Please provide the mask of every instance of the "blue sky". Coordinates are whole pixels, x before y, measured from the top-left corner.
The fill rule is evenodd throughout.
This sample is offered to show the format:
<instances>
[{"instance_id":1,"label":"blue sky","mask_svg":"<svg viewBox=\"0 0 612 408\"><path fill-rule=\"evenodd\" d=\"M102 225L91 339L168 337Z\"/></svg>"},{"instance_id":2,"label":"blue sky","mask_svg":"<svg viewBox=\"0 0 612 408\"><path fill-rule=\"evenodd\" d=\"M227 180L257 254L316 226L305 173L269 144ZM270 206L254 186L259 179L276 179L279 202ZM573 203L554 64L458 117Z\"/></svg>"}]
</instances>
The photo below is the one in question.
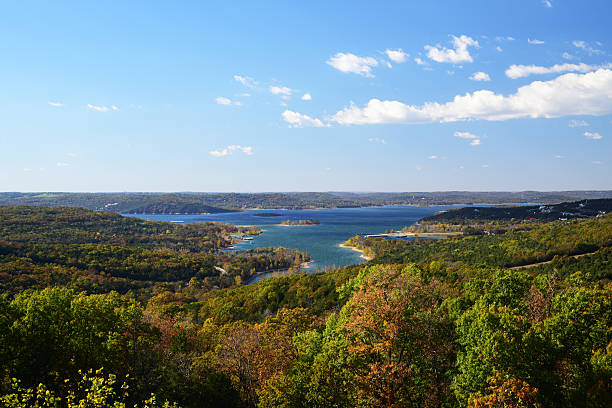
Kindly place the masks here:
<instances>
[{"instance_id":1,"label":"blue sky","mask_svg":"<svg viewBox=\"0 0 612 408\"><path fill-rule=\"evenodd\" d=\"M373 2L202 2L198 1L8 2L0 3L0 191L392 191L612 189L612 25L612 2L552 0L487 1Z\"/></svg>"}]
</instances>

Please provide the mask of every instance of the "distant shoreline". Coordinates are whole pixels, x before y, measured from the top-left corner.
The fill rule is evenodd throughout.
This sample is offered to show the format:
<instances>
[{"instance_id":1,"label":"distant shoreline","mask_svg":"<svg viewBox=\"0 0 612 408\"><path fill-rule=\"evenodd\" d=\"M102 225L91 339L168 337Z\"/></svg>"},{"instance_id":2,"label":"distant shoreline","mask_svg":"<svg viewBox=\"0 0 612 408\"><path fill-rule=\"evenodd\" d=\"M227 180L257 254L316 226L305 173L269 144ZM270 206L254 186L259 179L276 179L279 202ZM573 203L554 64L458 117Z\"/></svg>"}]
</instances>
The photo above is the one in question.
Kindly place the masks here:
<instances>
[{"instance_id":1,"label":"distant shoreline","mask_svg":"<svg viewBox=\"0 0 612 408\"><path fill-rule=\"evenodd\" d=\"M343 248L353 250L353 251L361 253L360 258L364 259L365 261L369 261L373 259L374 258L369 257L364 254L364 251L356 247L346 245L345 243L342 243L338 245L338 246Z\"/></svg>"}]
</instances>

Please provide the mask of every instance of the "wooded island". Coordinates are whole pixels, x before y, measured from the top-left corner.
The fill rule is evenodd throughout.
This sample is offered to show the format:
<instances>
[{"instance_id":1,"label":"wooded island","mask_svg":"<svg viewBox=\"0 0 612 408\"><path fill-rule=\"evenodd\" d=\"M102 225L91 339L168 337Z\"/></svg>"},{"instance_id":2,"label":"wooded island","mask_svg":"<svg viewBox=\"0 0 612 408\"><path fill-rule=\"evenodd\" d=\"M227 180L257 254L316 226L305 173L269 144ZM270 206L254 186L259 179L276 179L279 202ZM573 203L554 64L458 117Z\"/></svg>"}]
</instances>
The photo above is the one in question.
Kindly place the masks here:
<instances>
[{"instance_id":1,"label":"wooded island","mask_svg":"<svg viewBox=\"0 0 612 408\"><path fill-rule=\"evenodd\" d=\"M319 225L320 221L313 219L305 219L301 220L285 220L281 221L281 225L290 226L302 226L315 225Z\"/></svg>"}]
</instances>

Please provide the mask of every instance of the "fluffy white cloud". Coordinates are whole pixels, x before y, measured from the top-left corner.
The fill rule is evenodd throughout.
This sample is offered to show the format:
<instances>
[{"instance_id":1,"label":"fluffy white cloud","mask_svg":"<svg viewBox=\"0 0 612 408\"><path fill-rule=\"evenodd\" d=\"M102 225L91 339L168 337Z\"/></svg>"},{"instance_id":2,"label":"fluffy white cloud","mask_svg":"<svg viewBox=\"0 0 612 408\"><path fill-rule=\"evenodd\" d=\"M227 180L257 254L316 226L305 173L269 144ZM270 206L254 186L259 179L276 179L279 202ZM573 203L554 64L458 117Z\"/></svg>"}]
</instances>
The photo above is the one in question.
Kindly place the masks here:
<instances>
[{"instance_id":1,"label":"fluffy white cloud","mask_svg":"<svg viewBox=\"0 0 612 408\"><path fill-rule=\"evenodd\" d=\"M545 43L545 42L540 40L534 39L529 39L528 37L528 44L536 45L540 45Z\"/></svg>"},{"instance_id":2,"label":"fluffy white cloud","mask_svg":"<svg viewBox=\"0 0 612 408\"><path fill-rule=\"evenodd\" d=\"M455 96L453 100L445 103L428 102L420 106L408 105L398 101L382 101L378 99L372 99L362 108L352 105L336 113L330 120L345 125L380 124L402 123L407 124L438 122L450 122L470 120L481 120L498 121L519 118L552 118L570 115L599 115L612 114L612 71L608 69L601 69L585 74L565 74L547 82L537 81L519 88L516 93L507 96L488 90L482 90Z\"/></svg>"},{"instance_id":3,"label":"fluffy white cloud","mask_svg":"<svg viewBox=\"0 0 612 408\"><path fill-rule=\"evenodd\" d=\"M293 127L297 128L300 127L324 127L325 125L321 120L316 118L312 118L306 115L296 112L288 110L285 110L282 114L283 119Z\"/></svg>"},{"instance_id":4,"label":"fluffy white cloud","mask_svg":"<svg viewBox=\"0 0 612 408\"><path fill-rule=\"evenodd\" d=\"M499 52L502 52L503 50L500 46L496 46L496 50Z\"/></svg>"},{"instance_id":5,"label":"fluffy white cloud","mask_svg":"<svg viewBox=\"0 0 612 408\"><path fill-rule=\"evenodd\" d=\"M553 6L551 0L542 0L542 4L546 7L548 8L552 8Z\"/></svg>"},{"instance_id":6,"label":"fluffy white cloud","mask_svg":"<svg viewBox=\"0 0 612 408\"><path fill-rule=\"evenodd\" d=\"M550 67L531 65L511 65L505 72L506 76L513 79L524 77L534 74L545 74L569 72L580 72L584 73L594 71L601 68L602 66L598 66L583 64L585 63L575 64L566 63L564 64L557 64ZM612 66L608 64L602 68L609 68Z\"/></svg>"},{"instance_id":7,"label":"fluffy white cloud","mask_svg":"<svg viewBox=\"0 0 612 408\"><path fill-rule=\"evenodd\" d=\"M476 146L481 145L481 141L478 136L468 132L463 132L455 131L453 135L460 138L467 139L471 140L469 145Z\"/></svg>"},{"instance_id":8,"label":"fluffy white cloud","mask_svg":"<svg viewBox=\"0 0 612 408\"><path fill-rule=\"evenodd\" d=\"M406 61L409 56L410 55L406 53L401 49L393 50L389 49L385 49L385 53L390 60L396 63L402 63Z\"/></svg>"},{"instance_id":9,"label":"fluffy white cloud","mask_svg":"<svg viewBox=\"0 0 612 408\"><path fill-rule=\"evenodd\" d=\"M252 148L251 146L229 145L228 147L223 149L211 151L209 152L211 156L217 157L221 157L225 156L230 155L235 151L239 151L247 155L252 155L253 153Z\"/></svg>"},{"instance_id":10,"label":"fluffy white cloud","mask_svg":"<svg viewBox=\"0 0 612 408\"><path fill-rule=\"evenodd\" d=\"M109 108L106 106L96 106L91 104L87 104L87 108L100 112L105 112L109 111Z\"/></svg>"},{"instance_id":11,"label":"fluffy white cloud","mask_svg":"<svg viewBox=\"0 0 612 408\"><path fill-rule=\"evenodd\" d=\"M387 144L386 140L381 138L376 137L374 138L369 138L368 141L374 143L379 143L384 145Z\"/></svg>"},{"instance_id":12,"label":"fluffy white cloud","mask_svg":"<svg viewBox=\"0 0 612 408\"><path fill-rule=\"evenodd\" d=\"M592 161L592 165L593 164L599 165L603 163L600 161Z\"/></svg>"},{"instance_id":13,"label":"fluffy white cloud","mask_svg":"<svg viewBox=\"0 0 612 408\"><path fill-rule=\"evenodd\" d=\"M438 156L436 155L432 155L427 158L430 160L434 160L438 158Z\"/></svg>"},{"instance_id":14,"label":"fluffy white cloud","mask_svg":"<svg viewBox=\"0 0 612 408\"><path fill-rule=\"evenodd\" d=\"M555 155L555 158L558 159L562 159L565 157L562 155Z\"/></svg>"},{"instance_id":15,"label":"fluffy white cloud","mask_svg":"<svg viewBox=\"0 0 612 408\"><path fill-rule=\"evenodd\" d=\"M372 73L372 67L378 66L378 62L375 58L369 57L362 57L349 53L338 53L325 62L339 71L346 73L353 73L367 77L375 77Z\"/></svg>"},{"instance_id":16,"label":"fluffy white cloud","mask_svg":"<svg viewBox=\"0 0 612 408\"><path fill-rule=\"evenodd\" d=\"M50 106L57 107L63 107L64 105L63 103L57 102L53 102L49 101L48 103Z\"/></svg>"},{"instance_id":17,"label":"fluffy white cloud","mask_svg":"<svg viewBox=\"0 0 612 408\"><path fill-rule=\"evenodd\" d=\"M257 82L252 78L245 76L238 75L234 75L233 77L235 81L236 81L249 88L254 88L257 84Z\"/></svg>"},{"instance_id":18,"label":"fluffy white cloud","mask_svg":"<svg viewBox=\"0 0 612 408\"><path fill-rule=\"evenodd\" d=\"M489 75L487 73L483 72L477 72L468 78L471 80L476 81L489 81L491 80Z\"/></svg>"},{"instance_id":19,"label":"fluffy white cloud","mask_svg":"<svg viewBox=\"0 0 612 408\"><path fill-rule=\"evenodd\" d=\"M439 45L435 46L426 45L424 48L428 51L427 54L428 58L437 62L444 63L451 63L455 64L467 62L473 62L473 59L468 50L468 46L479 48L479 42L465 35L461 35L460 37L453 36L453 49L446 48Z\"/></svg>"},{"instance_id":20,"label":"fluffy white cloud","mask_svg":"<svg viewBox=\"0 0 612 408\"><path fill-rule=\"evenodd\" d=\"M419 65L426 65L427 63L420 58L419 57L415 57L417 58L414 58L414 61Z\"/></svg>"},{"instance_id":21,"label":"fluffy white cloud","mask_svg":"<svg viewBox=\"0 0 612 408\"><path fill-rule=\"evenodd\" d=\"M217 104L222 105L231 105L232 101L228 98L224 97L217 97L215 100Z\"/></svg>"},{"instance_id":22,"label":"fluffy white cloud","mask_svg":"<svg viewBox=\"0 0 612 408\"><path fill-rule=\"evenodd\" d=\"M308 101L312 100L312 95L311 97L310 93L305 93L301 98L301 100Z\"/></svg>"},{"instance_id":23,"label":"fluffy white cloud","mask_svg":"<svg viewBox=\"0 0 612 408\"><path fill-rule=\"evenodd\" d=\"M272 94L279 95L290 96L292 93L292 89L287 87L271 86L270 85L269 90Z\"/></svg>"},{"instance_id":24,"label":"fluffy white cloud","mask_svg":"<svg viewBox=\"0 0 612 408\"><path fill-rule=\"evenodd\" d=\"M479 137L469 132L461 132L457 131L452 134L456 137L462 138L465 139L476 139Z\"/></svg>"},{"instance_id":25,"label":"fluffy white cloud","mask_svg":"<svg viewBox=\"0 0 612 408\"><path fill-rule=\"evenodd\" d=\"M586 137L594 140L598 140L602 139L602 137L599 133L595 132L594 133L590 132L584 132L584 136L586 136Z\"/></svg>"},{"instance_id":26,"label":"fluffy white cloud","mask_svg":"<svg viewBox=\"0 0 612 408\"><path fill-rule=\"evenodd\" d=\"M589 123L583 120L570 120L568 124L568 126L572 128L577 127L582 127L589 126Z\"/></svg>"}]
</instances>

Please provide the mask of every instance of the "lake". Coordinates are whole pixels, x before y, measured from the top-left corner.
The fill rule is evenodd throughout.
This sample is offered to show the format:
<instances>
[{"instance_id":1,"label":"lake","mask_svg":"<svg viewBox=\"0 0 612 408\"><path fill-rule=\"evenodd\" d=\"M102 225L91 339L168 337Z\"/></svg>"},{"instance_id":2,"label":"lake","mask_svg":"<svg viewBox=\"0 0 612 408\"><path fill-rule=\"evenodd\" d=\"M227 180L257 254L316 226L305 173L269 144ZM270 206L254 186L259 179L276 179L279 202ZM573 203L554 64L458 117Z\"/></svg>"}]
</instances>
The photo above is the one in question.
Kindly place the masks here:
<instances>
[{"instance_id":1,"label":"lake","mask_svg":"<svg viewBox=\"0 0 612 408\"><path fill-rule=\"evenodd\" d=\"M303 210L249 210L242 212L195 215L177 214L173 215L147 214L129 215L151 220L189 223L214 221L230 223L236 225L255 225L262 229L262 234L235 246L235 249L245 249L274 246L293 248L309 252L313 261L307 271L316 272L317 268L321 269L363 263L360 253L338 246L350 237L360 234L378 234L390 229L398 229L415 224L419 219L434 214L439 211L460 206L431 206L427 207L407 206L384 206L383 207L349 208ZM302 219L314 219L320 221L319 225L297 226L283 226L279 225L282 220L299 220ZM258 214L270 214L271 212L281 216L270 217L258 216ZM258 275L257 280L263 278Z\"/></svg>"}]
</instances>

